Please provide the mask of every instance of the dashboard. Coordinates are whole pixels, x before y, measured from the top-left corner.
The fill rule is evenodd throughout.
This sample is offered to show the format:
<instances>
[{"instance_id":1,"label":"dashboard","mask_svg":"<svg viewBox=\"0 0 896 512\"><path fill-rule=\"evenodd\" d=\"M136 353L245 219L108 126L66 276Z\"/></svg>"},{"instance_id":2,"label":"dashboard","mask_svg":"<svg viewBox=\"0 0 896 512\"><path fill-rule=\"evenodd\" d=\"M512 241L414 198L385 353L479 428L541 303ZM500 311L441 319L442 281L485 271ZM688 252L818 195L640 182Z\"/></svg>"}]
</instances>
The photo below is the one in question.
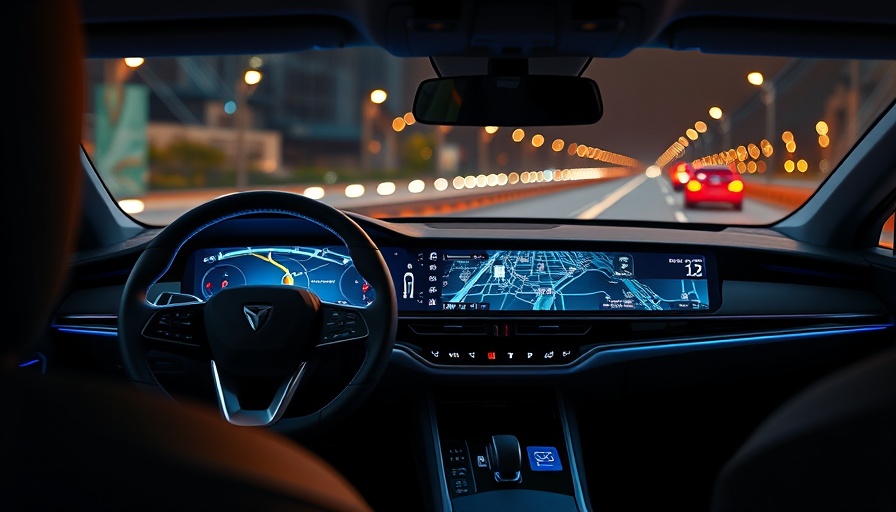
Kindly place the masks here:
<instances>
[{"instance_id":1,"label":"dashboard","mask_svg":"<svg viewBox=\"0 0 896 512\"><path fill-rule=\"evenodd\" d=\"M545 249L410 249L398 247L380 247L391 273L400 312L425 312L440 311L473 314L496 312L555 311L582 312L628 312L674 314L682 312L707 312L717 309L717 276L708 254L623 251L580 251ZM322 302L363 307L375 300L376 291L356 270L348 250L343 246L261 246L204 248L192 253L184 280L185 292L207 300L223 288L243 285L276 284L305 288L315 293Z\"/></svg>"},{"instance_id":2,"label":"dashboard","mask_svg":"<svg viewBox=\"0 0 896 512\"><path fill-rule=\"evenodd\" d=\"M358 221L380 250L394 282L398 314L393 360L402 371L449 376L473 370L478 375L551 375L576 372L630 358L766 343L770 340L798 340L868 331L870 336L892 324L886 309L867 287L871 279L866 261L856 256L813 251L760 228L718 230L692 226L683 242L682 231L644 227L502 222L388 222L358 217ZM226 287L250 284L294 286L309 289L324 303L364 308L377 298L377 292L357 270L350 251L332 232L306 220L267 215L227 220L208 227L186 242L149 295L188 295L205 301ZM82 290L66 302L55 320L58 331L113 334L121 290L110 274L106 264L83 263L78 277ZM125 276L134 262L124 259L120 276Z\"/></svg>"}]
</instances>

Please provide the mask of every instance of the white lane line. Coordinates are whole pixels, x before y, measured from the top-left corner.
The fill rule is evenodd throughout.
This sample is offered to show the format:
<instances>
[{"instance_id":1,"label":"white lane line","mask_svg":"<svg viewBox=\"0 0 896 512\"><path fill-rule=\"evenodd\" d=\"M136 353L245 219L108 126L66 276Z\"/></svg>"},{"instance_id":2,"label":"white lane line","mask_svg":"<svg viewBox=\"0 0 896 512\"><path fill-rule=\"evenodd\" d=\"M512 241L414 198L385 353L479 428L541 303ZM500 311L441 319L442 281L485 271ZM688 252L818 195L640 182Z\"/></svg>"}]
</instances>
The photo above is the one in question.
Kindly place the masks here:
<instances>
[{"instance_id":1,"label":"white lane line","mask_svg":"<svg viewBox=\"0 0 896 512\"><path fill-rule=\"evenodd\" d=\"M679 211L674 211L674 215L677 221L683 223L689 222L688 218L687 218L683 212Z\"/></svg>"},{"instance_id":2,"label":"white lane line","mask_svg":"<svg viewBox=\"0 0 896 512\"><path fill-rule=\"evenodd\" d=\"M660 187L665 194L671 194L672 191L669 188L668 184L660 177L661 178L656 178Z\"/></svg>"},{"instance_id":3,"label":"white lane line","mask_svg":"<svg viewBox=\"0 0 896 512\"><path fill-rule=\"evenodd\" d=\"M597 217L606 210L640 185L647 179L646 175L642 173L609 194L606 197L577 216L578 219L593 219Z\"/></svg>"},{"instance_id":4,"label":"white lane line","mask_svg":"<svg viewBox=\"0 0 896 512\"><path fill-rule=\"evenodd\" d=\"M674 205L674 199L672 196L666 195L665 198L667 204L671 206Z\"/></svg>"}]
</instances>

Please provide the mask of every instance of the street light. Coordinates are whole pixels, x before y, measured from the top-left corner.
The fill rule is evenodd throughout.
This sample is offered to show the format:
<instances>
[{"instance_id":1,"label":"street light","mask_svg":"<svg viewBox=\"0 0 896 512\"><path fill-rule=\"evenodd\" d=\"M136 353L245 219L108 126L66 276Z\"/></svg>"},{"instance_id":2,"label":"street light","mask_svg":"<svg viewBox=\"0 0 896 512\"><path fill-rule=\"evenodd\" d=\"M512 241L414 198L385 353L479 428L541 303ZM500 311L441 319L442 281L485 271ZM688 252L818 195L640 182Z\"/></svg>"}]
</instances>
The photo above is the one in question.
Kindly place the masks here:
<instances>
[{"instance_id":1,"label":"street light","mask_svg":"<svg viewBox=\"0 0 896 512\"><path fill-rule=\"evenodd\" d=\"M373 152L371 148L376 146L374 143L374 133L381 116L381 105L387 100L388 96L387 92L382 89L373 89L369 95L369 101L362 101L362 124L361 145L360 149L361 155L361 169L365 171L370 170ZM394 129L385 130L387 163L386 167L389 167L392 159L391 154L394 154Z\"/></svg>"},{"instance_id":2,"label":"street light","mask_svg":"<svg viewBox=\"0 0 896 512\"><path fill-rule=\"evenodd\" d=\"M478 150L477 154L478 158L478 171L484 172L490 169L490 161L489 150L490 144L494 137L494 134L498 131L498 127L494 126L485 126L479 134L478 143Z\"/></svg>"},{"instance_id":3,"label":"street light","mask_svg":"<svg viewBox=\"0 0 896 512\"><path fill-rule=\"evenodd\" d=\"M731 136L730 131L731 127L730 123L730 119L726 116L721 108L717 106L712 106L708 112L711 118L715 119L720 121L719 128L723 135L722 150L725 151L731 146Z\"/></svg>"},{"instance_id":4,"label":"street light","mask_svg":"<svg viewBox=\"0 0 896 512\"><path fill-rule=\"evenodd\" d=\"M761 94L760 99L766 108L765 123L765 139L770 141L774 140L775 122L775 108L776 90L774 84L771 80L765 80L762 74L758 72L752 72L747 75L748 82L761 88ZM775 170L774 157L770 155L768 165L769 172L768 177L770 179Z\"/></svg>"},{"instance_id":5,"label":"street light","mask_svg":"<svg viewBox=\"0 0 896 512\"><path fill-rule=\"evenodd\" d=\"M236 173L236 187L241 190L248 187L248 174L247 155L245 139L250 118L246 101L262 78L262 73L256 69L247 69L237 81L235 88L235 118L236 138L235 151Z\"/></svg>"}]
</instances>

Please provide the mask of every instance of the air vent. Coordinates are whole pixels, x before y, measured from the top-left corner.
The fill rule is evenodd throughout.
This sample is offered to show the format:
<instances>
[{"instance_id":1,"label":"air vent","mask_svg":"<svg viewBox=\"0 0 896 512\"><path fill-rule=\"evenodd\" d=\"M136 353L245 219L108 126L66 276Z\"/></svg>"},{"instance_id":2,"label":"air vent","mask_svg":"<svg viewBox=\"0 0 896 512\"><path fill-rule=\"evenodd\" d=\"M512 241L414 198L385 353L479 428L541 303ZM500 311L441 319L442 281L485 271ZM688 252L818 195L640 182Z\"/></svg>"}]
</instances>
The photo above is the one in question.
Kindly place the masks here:
<instances>
[{"instance_id":1,"label":"air vent","mask_svg":"<svg viewBox=\"0 0 896 512\"><path fill-rule=\"evenodd\" d=\"M550 322L545 322L533 323L525 322L516 325L515 333L518 335L583 335L588 333L592 325L588 323Z\"/></svg>"},{"instance_id":2,"label":"air vent","mask_svg":"<svg viewBox=\"0 0 896 512\"><path fill-rule=\"evenodd\" d=\"M414 334L424 335L482 335L486 334L486 324L481 322L448 322L444 323L417 323L408 325Z\"/></svg>"}]
</instances>

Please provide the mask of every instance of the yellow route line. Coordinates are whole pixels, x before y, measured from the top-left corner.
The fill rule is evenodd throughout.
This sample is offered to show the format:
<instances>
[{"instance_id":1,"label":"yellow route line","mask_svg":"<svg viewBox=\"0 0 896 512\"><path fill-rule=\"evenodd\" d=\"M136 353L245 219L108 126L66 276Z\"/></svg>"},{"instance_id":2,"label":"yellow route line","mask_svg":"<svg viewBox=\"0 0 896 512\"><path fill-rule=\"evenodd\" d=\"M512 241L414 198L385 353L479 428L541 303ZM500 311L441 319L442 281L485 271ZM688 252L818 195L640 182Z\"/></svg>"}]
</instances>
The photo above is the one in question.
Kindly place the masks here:
<instances>
[{"instance_id":1,"label":"yellow route line","mask_svg":"<svg viewBox=\"0 0 896 512\"><path fill-rule=\"evenodd\" d=\"M267 257L256 253L250 252L249 254L259 258L270 263L279 268L284 272L285 276L290 282L285 284L292 284L293 282L292 275L289 269L272 258L272 253L268 253Z\"/></svg>"}]
</instances>

